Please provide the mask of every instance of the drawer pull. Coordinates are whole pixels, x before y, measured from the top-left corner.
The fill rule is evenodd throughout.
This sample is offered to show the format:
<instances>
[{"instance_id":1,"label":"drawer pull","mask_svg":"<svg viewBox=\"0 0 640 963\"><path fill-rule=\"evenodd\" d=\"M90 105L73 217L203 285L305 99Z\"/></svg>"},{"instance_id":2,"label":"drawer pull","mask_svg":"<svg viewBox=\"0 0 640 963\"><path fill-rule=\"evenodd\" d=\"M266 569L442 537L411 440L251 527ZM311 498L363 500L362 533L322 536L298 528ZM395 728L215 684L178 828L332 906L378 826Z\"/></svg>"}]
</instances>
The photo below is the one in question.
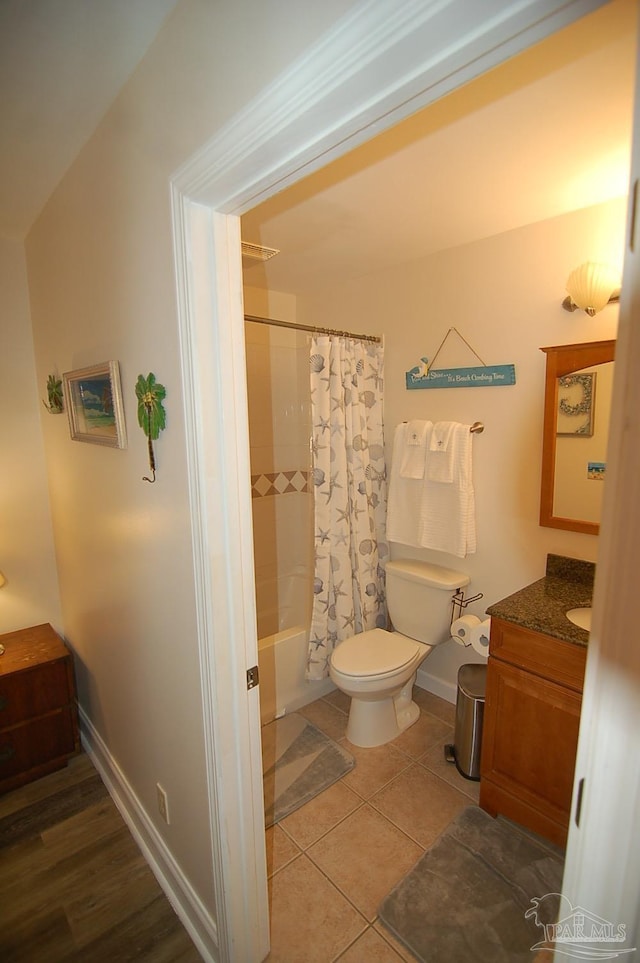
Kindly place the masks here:
<instances>
[{"instance_id":1,"label":"drawer pull","mask_svg":"<svg viewBox=\"0 0 640 963\"><path fill-rule=\"evenodd\" d=\"M1 711L7 707L8 703L8 697L4 695L0 695L0 711Z\"/></svg>"},{"instance_id":2,"label":"drawer pull","mask_svg":"<svg viewBox=\"0 0 640 963\"><path fill-rule=\"evenodd\" d=\"M7 746L0 749L0 764L9 761L15 754L15 748L12 746Z\"/></svg>"}]
</instances>

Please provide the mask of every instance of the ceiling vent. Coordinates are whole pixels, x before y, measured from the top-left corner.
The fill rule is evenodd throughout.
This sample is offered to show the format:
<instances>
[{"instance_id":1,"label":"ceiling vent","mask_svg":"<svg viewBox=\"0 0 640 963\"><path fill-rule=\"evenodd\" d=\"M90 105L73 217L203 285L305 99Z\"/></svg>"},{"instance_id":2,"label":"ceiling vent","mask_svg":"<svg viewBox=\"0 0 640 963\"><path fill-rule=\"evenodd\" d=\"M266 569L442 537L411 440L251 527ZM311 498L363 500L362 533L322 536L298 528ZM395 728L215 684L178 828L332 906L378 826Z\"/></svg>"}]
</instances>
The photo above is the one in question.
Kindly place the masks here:
<instances>
[{"instance_id":1,"label":"ceiling vent","mask_svg":"<svg viewBox=\"0 0 640 963\"><path fill-rule=\"evenodd\" d=\"M241 243L242 257L247 259L249 262L254 261L266 261L280 253L280 250L242 241Z\"/></svg>"}]
</instances>

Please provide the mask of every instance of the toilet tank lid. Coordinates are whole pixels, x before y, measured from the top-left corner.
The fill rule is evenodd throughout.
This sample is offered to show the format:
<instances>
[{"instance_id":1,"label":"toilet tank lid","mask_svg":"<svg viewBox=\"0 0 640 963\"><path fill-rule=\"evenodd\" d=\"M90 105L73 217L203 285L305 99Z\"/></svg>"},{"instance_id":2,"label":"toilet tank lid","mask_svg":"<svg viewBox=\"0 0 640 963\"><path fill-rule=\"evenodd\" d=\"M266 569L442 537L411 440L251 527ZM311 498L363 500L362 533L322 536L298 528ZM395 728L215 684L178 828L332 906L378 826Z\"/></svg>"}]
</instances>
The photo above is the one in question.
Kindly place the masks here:
<instances>
[{"instance_id":1,"label":"toilet tank lid","mask_svg":"<svg viewBox=\"0 0 640 963\"><path fill-rule=\"evenodd\" d=\"M469 575L434 564L412 559L396 559L387 562L386 571L411 581L417 581L429 586L446 590L454 590L468 585L470 581Z\"/></svg>"}]
</instances>

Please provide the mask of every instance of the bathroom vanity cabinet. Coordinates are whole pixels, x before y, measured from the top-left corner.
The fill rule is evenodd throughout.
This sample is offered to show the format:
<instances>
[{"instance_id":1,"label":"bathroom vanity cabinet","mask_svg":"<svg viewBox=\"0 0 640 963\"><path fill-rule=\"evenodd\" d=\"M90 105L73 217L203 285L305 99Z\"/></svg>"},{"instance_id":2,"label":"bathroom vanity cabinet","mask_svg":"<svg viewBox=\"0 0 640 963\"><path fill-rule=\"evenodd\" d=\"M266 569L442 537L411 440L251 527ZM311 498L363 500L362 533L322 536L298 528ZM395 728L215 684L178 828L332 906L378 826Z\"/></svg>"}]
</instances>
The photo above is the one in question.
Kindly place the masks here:
<instances>
[{"instance_id":1,"label":"bathroom vanity cabinet","mask_svg":"<svg viewBox=\"0 0 640 963\"><path fill-rule=\"evenodd\" d=\"M481 763L480 806L492 815L503 815L562 846L566 844L569 821L587 646L556 638L492 616L489 652Z\"/></svg>"},{"instance_id":2,"label":"bathroom vanity cabinet","mask_svg":"<svg viewBox=\"0 0 640 963\"><path fill-rule=\"evenodd\" d=\"M50 625L44 624L0 636L0 642L6 651L0 657L0 793L6 792L65 766L68 760L79 749L76 697L72 654Z\"/></svg>"}]
</instances>

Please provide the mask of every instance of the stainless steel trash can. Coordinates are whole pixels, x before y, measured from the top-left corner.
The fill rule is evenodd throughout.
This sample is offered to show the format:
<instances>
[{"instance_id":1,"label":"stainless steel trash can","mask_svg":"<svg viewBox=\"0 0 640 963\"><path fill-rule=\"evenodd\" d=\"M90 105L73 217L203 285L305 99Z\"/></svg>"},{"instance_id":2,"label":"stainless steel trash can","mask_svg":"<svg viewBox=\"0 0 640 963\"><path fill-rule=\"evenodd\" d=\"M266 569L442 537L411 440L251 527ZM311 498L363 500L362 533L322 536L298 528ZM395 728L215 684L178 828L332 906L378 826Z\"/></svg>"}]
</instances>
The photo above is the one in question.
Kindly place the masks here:
<instances>
[{"instance_id":1,"label":"stainless steel trash can","mask_svg":"<svg viewBox=\"0 0 640 963\"><path fill-rule=\"evenodd\" d=\"M458 674L454 744L454 759L459 772L467 779L480 780L480 767L483 719L486 689L487 666L482 664L465 664L460 667Z\"/></svg>"}]
</instances>

